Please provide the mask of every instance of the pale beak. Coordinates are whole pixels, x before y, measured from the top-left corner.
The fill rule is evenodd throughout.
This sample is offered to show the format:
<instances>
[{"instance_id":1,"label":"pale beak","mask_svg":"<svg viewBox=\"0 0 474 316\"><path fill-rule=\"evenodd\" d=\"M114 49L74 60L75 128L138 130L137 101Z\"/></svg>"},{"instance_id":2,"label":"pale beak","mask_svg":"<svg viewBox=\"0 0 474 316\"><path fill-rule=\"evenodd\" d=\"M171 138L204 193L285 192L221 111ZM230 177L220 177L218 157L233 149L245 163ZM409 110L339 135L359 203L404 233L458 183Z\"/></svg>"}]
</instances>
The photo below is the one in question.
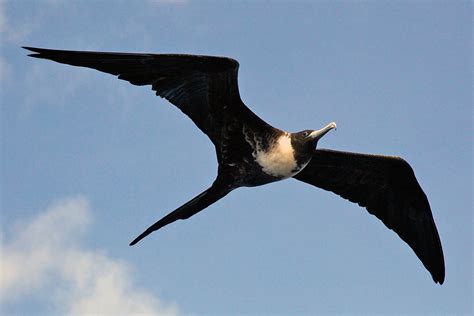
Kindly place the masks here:
<instances>
[{"instance_id":1,"label":"pale beak","mask_svg":"<svg viewBox=\"0 0 474 316\"><path fill-rule=\"evenodd\" d=\"M317 141L327 133L331 130L337 128L337 126L335 122L331 122L323 128L322 129L311 132L308 136L308 138L310 138L313 140Z\"/></svg>"}]
</instances>

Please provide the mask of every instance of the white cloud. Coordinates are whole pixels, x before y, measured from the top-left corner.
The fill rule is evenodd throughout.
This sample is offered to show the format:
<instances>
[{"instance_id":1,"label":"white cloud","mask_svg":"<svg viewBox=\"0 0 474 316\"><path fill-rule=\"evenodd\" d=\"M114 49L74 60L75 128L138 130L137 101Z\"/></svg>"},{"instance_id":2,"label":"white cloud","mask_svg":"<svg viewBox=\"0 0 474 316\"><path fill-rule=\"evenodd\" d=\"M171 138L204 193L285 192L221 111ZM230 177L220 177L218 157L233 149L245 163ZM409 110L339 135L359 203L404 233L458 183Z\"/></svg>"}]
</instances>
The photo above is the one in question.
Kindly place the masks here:
<instances>
[{"instance_id":1,"label":"white cloud","mask_svg":"<svg viewBox=\"0 0 474 316\"><path fill-rule=\"evenodd\" d=\"M77 314L105 314L116 315L123 314L172 315L178 314L175 306L164 306L162 302L152 294L138 288L133 283L130 267L125 263L97 251L84 250L80 246L81 233L86 230L91 221L90 207L86 199L81 197L59 200L44 212L26 223L13 228L13 237L6 242L3 237L0 241L0 302L14 303L19 301L23 304L28 298L45 292L49 294L45 306L55 306L58 313Z\"/></svg>"}]
</instances>

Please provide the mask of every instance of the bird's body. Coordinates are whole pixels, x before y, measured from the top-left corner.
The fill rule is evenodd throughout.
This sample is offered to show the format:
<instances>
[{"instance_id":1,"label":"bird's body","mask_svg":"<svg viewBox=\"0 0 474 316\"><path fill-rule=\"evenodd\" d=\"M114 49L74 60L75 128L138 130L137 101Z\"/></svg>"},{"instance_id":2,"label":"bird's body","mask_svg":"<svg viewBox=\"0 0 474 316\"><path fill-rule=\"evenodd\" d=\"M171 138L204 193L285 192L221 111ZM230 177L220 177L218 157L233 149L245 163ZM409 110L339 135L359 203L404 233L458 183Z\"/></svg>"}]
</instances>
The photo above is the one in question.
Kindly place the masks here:
<instances>
[{"instance_id":1,"label":"bird's body","mask_svg":"<svg viewBox=\"0 0 474 316\"><path fill-rule=\"evenodd\" d=\"M71 51L24 47L34 53L29 56L47 59L71 65L91 68L114 75L135 85L151 85L156 94L168 100L190 118L202 132L206 134L215 146L218 164L218 176L208 189L153 224L130 244L135 244L149 234L179 219L186 219L199 212L240 186L253 187L292 177L296 179L335 193L366 208L372 214L376 216L389 228L395 231L414 251L431 274L435 282L443 283L445 274L444 259L441 244L428 201L408 163L401 158L316 149L318 140L337 125L333 122L319 130L306 130L295 133L290 133L271 126L256 115L240 100L237 81L238 63L233 59L222 57L168 54L141 54Z\"/></svg>"},{"instance_id":2,"label":"bird's body","mask_svg":"<svg viewBox=\"0 0 474 316\"><path fill-rule=\"evenodd\" d=\"M253 150L252 152L252 156L259 166L262 172L279 180L285 179L293 176L304 167L308 163L310 159L298 163L295 156L295 151L291 142L291 135L287 133L282 134L271 140L270 144L265 147L258 138L249 133L244 133L246 141L250 144Z\"/></svg>"},{"instance_id":3,"label":"bird's body","mask_svg":"<svg viewBox=\"0 0 474 316\"><path fill-rule=\"evenodd\" d=\"M304 168L312 158L313 146L308 150L304 150L298 142L298 134L294 134L271 127L265 132L261 131L257 132L249 126L243 125L240 130L233 130L228 134L224 134L223 141L220 153L221 157L219 174L227 174L232 176L234 185L237 187L244 186L249 187L261 185L280 180L292 177ZM331 123L325 128L324 133L335 127L335 123ZM233 138L239 139L239 142L234 141Z\"/></svg>"}]
</instances>

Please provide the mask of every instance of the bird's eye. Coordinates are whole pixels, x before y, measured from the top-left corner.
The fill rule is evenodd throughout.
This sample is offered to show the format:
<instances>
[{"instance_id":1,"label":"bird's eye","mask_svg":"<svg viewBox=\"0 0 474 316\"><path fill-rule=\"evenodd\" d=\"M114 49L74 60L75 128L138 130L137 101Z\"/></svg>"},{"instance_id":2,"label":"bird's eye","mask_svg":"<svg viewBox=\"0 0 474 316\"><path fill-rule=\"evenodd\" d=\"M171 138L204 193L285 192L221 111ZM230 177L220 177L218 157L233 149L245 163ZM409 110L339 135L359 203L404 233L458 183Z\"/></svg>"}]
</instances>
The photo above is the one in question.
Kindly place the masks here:
<instances>
[{"instance_id":1,"label":"bird's eye","mask_svg":"<svg viewBox=\"0 0 474 316\"><path fill-rule=\"evenodd\" d=\"M307 137L309 134L308 130L307 132L306 130L303 134L304 137Z\"/></svg>"}]
</instances>

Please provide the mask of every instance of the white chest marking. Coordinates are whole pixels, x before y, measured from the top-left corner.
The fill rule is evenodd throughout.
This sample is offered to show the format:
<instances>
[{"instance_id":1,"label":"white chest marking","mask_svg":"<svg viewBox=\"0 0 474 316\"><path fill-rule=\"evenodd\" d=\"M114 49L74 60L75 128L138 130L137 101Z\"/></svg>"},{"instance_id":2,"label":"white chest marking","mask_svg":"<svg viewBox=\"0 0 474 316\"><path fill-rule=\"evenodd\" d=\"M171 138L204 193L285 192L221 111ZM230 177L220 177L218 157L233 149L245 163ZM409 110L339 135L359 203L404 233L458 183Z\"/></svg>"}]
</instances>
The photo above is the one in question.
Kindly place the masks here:
<instances>
[{"instance_id":1,"label":"white chest marking","mask_svg":"<svg viewBox=\"0 0 474 316\"><path fill-rule=\"evenodd\" d=\"M291 145L291 139L290 135L286 133L278 138L278 139L268 151L264 151L257 145L253 154L256 161L262 168L263 171L271 176L287 178L296 174L297 167L297 163L294 156L294 151Z\"/></svg>"}]
</instances>

